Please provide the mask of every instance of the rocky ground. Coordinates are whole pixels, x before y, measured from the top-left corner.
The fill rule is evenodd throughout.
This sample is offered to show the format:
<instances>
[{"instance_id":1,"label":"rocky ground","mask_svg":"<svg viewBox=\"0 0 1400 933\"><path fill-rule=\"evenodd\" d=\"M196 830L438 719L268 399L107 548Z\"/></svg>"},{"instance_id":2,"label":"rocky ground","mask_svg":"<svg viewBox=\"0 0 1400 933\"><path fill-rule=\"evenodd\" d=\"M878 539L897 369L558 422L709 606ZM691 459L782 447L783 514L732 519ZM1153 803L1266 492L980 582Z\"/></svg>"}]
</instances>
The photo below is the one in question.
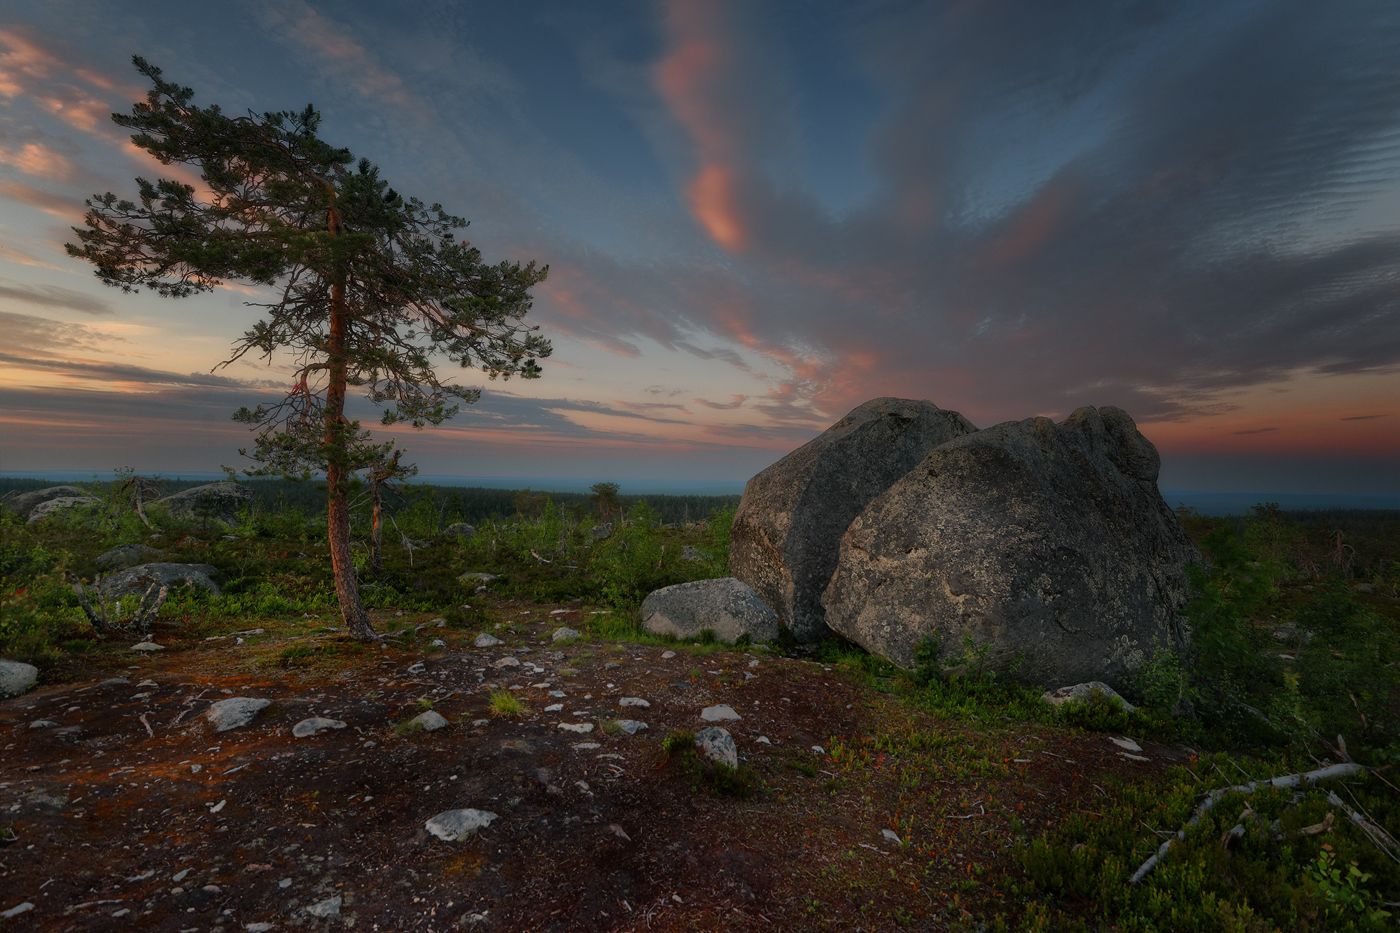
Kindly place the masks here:
<instances>
[{"instance_id":1,"label":"rocky ground","mask_svg":"<svg viewBox=\"0 0 1400 933\"><path fill-rule=\"evenodd\" d=\"M991 729L929 716L818 663L740 650L552 638L580 609L499 602L489 631L499 644L478 648L478 631L453 630L425 617L418 635L374 649L351 645L334 632L185 638L175 628L155 633L165 651L132 654L118 666L0 703L0 928L15 929L269 930L296 927L389 930L741 929L947 927L998 913L1013 868L1012 843L1076 811L1092 812L1107 780L1153 774L1180 751L1118 742L1111 736L1011 723ZM726 783L663 748L665 737L706 728L701 711L723 705L738 717L719 722L737 741L742 779ZM459 841L440 839L426 825L444 811L471 808L495 817ZM217 732L208 712L214 703L236 697L271 701L242 726ZM431 732L403 725L430 708L448 723ZM345 724L298 737L293 727L316 716ZM305 659L309 667L287 669L268 660ZM501 693L521 700L524 709L511 715Z\"/></svg>"}]
</instances>

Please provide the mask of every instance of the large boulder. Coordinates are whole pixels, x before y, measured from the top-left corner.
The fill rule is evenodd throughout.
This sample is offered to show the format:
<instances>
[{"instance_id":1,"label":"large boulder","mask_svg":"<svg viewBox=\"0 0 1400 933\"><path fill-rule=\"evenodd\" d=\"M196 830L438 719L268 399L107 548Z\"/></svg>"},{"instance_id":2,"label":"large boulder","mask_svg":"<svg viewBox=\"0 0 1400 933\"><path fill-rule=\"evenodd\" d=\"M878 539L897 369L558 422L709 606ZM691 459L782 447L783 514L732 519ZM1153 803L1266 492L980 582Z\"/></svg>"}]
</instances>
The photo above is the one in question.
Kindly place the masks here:
<instances>
[{"instance_id":1,"label":"large boulder","mask_svg":"<svg viewBox=\"0 0 1400 933\"><path fill-rule=\"evenodd\" d=\"M29 663L0 659L0 698L22 694L33 688L38 681L38 669Z\"/></svg>"},{"instance_id":2,"label":"large boulder","mask_svg":"<svg viewBox=\"0 0 1400 933\"><path fill-rule=\"evenodd\" d=\"M83 510L97 508L101 503L99 499L85 495L65 496L47 499L31 508L28 513L26 524L34 524L60 513L76 509Z\"/></svg>"},{"instance_id":3,"label":"large boulder","mask_svg":"<svg viewBox=\"0 0 1400 933\"><path fill-rule=\"evenodd\" d=\"M253 499L252 490L241 484L229 481L223 481L190 488L158 500L155 504L165 507L170 515L177 518L202 522L214 521L231 525L237 522L239 514Z\"/></svg>"},{"instance_id":4,"label":"large boulder","mask_svg":"<svg viewBox=\"0 0 1400 933\"><path fill-rule=\"evenodd\" d=\"M61 485L23 493L8 493L0 502L3 507L26 520L35 507L50 500L61 498L79 498L88 495L85 491L73 486Z\"/></svg>"},{"instance_id":5,"label":"large boulder","mask_svg":"<svg viewBox=\"0 0 1400 933\"><path fill-rule=\"evenodd\" d=\"M930 638L947 664L960 662L971 648L989 668L1044 687L1092 680L1119 683L1158 650L1184 647L1187 634L1178 613L1189 596L1187 565L1198 558L1195 550L1157 489L1158 455L1127 414L1116 408L1083 408L1058 425L1045 417L1002 424L940 446L862 512L842 538L838 565L825 594L828 626L867 649L906 667L914 667L916 647Z\"/></svg>"},{"instance_id":6,"label":"large boulder","mask_svg":"<svg viewBox=\"0 0 1400 933\"><path fill-rule=\"evenodd\" d=\"M205 564L189 564L157 562L137 565L102 578L99 587L101 594L108 599L144 594L154 581L158 586L173 586L183 583L218 594L221 590L211 577L217 572L215 567Z\"/></svg>"},{"instance_id":7,"label":"large boulder","mask_svg":"<svg viewBox=\"0 0 1400 933\"><path fill-rule=\"evenodd\" d=\"M708 631L719 641L732 644L745 635L755 643L775 640L781 631L776 615L747 585L731 577L677 584L659 589L646 596L639 613L643 626L652 633L681 638L695 638Z\"/></svg>"},{"instance_id":8,"label":"large boulder","mask_svg":"<svg viewBox=\"0 0 1400 933\"><path fill-rule=\"evenodd\" d=\"M880 397L859 406L819 436L753 477L748 483L733 521L729 573L753 588L800 642L816 641L827 633L821 596L836 565L840 538L854 518L877 496L902 477L938 445L977 430L959 413L942 410L930 402Z\"/></svg>"},{"instance_id":9,"label":"large boulder","mask_svg":"<svg viewBox=\"0 0 1400 933\"><path fill-rule=\"evenodd\" d=\"M161 556L161 552L144 544L134 543L119 546L109 549L95 559L95 564L99 569L108 570L118 570L149 562Z\"/></svg>"}]
</instances>

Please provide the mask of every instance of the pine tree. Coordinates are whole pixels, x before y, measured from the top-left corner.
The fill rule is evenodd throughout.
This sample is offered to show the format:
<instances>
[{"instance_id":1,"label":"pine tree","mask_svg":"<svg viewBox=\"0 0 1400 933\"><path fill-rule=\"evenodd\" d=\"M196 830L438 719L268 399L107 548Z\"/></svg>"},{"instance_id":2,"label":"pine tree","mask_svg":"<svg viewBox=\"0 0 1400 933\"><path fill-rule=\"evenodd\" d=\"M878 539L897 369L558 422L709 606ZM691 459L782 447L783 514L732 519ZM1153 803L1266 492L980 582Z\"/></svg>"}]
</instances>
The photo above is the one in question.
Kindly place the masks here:
<instances>
[{"instance_id":1,"label":"pine tree","mask_svg":"<svg viewBox=\"0 0 1400 933\"><path fill-rule=\"evenodd\" d=\"M377 166L319 138L320 114L314 109L229 116L216 105L198 106L190 89L165 81L160 70L137 56L133 64L153 84L145 100L112 120L133 132L132 142L163 163L189 165L200 172L206 191L176 181L136 179L136 202L109 193L93 197L70 254L92 262L101 281L129 292L145 288L174 299L214 289L227 280L268 288L275 300L248 303L265 315L235 343L226 365L249 354L289 358L294 368L291 388L280 402L235 413L257 432L253 455L267 471L301 475L313 468L326 476L328 537L338 600L347 629L361 639L376 637L362 604L351 558L348 489L353 472L371 466L366 454L377 446L346 412L347 390L358 387L383 411L383 424L437 425L479 397L479 390L441 380L434 365L443 358L498 378L537 378L551 344L522 319L531 306L530 288L544 279L548 267L506 261L488 265L476 248L455 236L467 223L440 207L398 195L381 177Z\"/></svg>"}]
</instances>

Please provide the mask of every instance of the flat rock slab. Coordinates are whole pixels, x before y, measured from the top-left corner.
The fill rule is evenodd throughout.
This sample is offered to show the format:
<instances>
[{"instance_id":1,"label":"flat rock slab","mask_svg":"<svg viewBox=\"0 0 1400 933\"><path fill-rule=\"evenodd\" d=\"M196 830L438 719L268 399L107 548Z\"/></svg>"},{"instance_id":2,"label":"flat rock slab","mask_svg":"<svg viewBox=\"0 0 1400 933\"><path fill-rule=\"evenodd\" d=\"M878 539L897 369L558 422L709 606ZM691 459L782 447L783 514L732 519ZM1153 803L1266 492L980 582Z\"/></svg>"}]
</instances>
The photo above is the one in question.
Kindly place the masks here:
<instances>
[{"instance_id":1,"label":"flat rock slab","mask_svg":"<svg viewBox=\"0 0 1400 933\"><path fill-rule=\"evenodd\" d=\"M93 497L84 496L68 496L49 499L37 505L29 511L26 524L34 524L54 514L76 508L81 509L95 508L101 504L99 500Z\"/></svg>"},{"instance_id":2,"label":"flat rock slab","mask_svg":"<svg viewBox=\"0 0 1400 933\"><path fill-rule=\"evenodd\" d=\"M271 704L270 700L258 698L236 697L215 702L206 710L205 717L214 727L215 732L224 732L243 727L251 723L261 711Z\"/></svg>"},{"instance_id":3,"label":"flat rock slab","mask_svg":"<svg viewBox=\"0 0 1400 933\"><path fill-rule=\"evenodd\" d=\"M722 704L707 707L701 711L700 717L703 721L710 722L735 721L740 720L741 716L730 706Z\"/></svg>"},{"instance_id":4,"label":"flat rock slab","mask_svg":"<svg viewBox=\"0 0 1400 933\"><path fill-rule=\"evenodd\" d=\"M695 746L698 753L706 760L735 770L738 766L738 755L736 743L729 732L722 727L710 726L696 733Z\"/></svg>"},{"instance_id":5,"label":"flat rock slab","mask_svg":"<svg viewBox=\"0 0 1400 933\"><path fill-rule=\"evenodd\" d=\"M430 819L424 824L428 832L439 839L450 842L462 841L474 835L480 830L487 827L498 818L494 812L470 808L443 811Z\"/></svg>"},{"instance_id":6,"label":"flat rock slab","mask_svg":"<svg viewBox=\"0 0 1400 933\"><path fill-rule=\"evenodd\" d=\"M23 662L0 659L0 697L13 696L25 693L34 687L38 679L38 669L33 665Z\"/></svg>"},{"instance_id":7,"label":"flat rock slab","mask_svg":"<svg viewBox=\"0 0 1400 933\"><path fill-rule=\"evenodd\" d=\"M301 738L312 736L324 731L337 730L346 728L346 722L322 717L311 717L298 722L293 728L292 733L294 737Z\"/></svg>"}]
</instances>

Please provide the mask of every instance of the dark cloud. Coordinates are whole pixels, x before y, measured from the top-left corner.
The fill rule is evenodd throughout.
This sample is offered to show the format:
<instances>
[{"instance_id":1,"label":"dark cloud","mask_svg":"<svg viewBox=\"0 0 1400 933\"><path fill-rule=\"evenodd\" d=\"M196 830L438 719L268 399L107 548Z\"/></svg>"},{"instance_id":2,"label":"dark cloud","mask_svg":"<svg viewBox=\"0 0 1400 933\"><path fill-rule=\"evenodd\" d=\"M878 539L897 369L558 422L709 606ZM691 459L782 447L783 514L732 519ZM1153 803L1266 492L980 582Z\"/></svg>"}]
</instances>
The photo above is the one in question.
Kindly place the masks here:
<instances>
[{"instance_id":1,"label":"dark cloud","mask_svg":"<svg viewBox=\"0 0 1400 933\"><path fill-rule=\"evenodd\" d=\"M1274 426L1237 430L1230 433L1236 435L1257 435L1278 432L1279 428Z\"/></svg>"},{"instance_id":2,"label":"dark cloud","mask_svg":"<svg viewBox=\"0 0 1400 933\"><path fill-rule=\"evenodd\" d=\"M1362 414L1364 415L1343 416L1338 420L1345 421L1363 421L1379 419L1389 417L1389 414Z\"/></svg>"},{"instance_id":3,"label":"dark cloud","mask_svg":"<svg viewBox=\"0 0 1400 933\"><path fill-rule=\"evenodd\" d=\"M48 285L31 285L0 279L0 298L29 305L75 311L94 316L110 315L114 313L109 303L85 293L58 286Z\"/></svg>"},{"instance_id":4,"label":"dark cloud","mask_svg":"<svg viewBox=\"0 0 1400 933\"><path fill-rule=\"evenodd\" d=\"M730 401L721 403L701 398L694 399L694 402L711 409L718 410L732 410L740 408L749 397L741 394L736 394L732 396Z\"/></svg>"}]
</instances>

